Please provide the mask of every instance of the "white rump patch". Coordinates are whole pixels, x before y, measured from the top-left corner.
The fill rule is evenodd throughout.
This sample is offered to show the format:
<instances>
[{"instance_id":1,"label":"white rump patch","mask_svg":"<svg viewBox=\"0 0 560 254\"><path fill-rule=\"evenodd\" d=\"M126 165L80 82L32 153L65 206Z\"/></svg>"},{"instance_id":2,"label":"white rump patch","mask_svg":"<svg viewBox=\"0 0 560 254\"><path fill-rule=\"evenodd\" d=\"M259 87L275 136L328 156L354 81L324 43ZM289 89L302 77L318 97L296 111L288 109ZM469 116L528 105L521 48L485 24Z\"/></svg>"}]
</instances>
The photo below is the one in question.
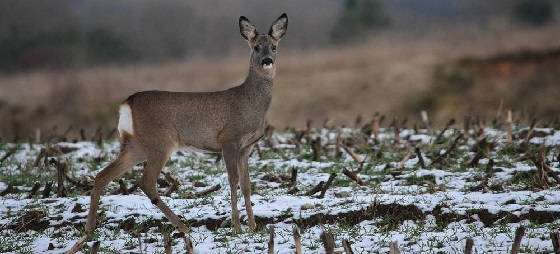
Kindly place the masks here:
<instances>
[{"instance_id":1,"label":"white rump patch","mask_svg":"<svg viewBox=\"0 0 560 254\"><path fill-rule=\"evenodd\" d=\"M121 104L119 108L119 115L118 128L119 134L122 138L123 132L127 132L128 134L133 135L134 134L133 125L132 113L131 109L129 105L125 103L126 104Z\"/></svg>"}]
</instances>

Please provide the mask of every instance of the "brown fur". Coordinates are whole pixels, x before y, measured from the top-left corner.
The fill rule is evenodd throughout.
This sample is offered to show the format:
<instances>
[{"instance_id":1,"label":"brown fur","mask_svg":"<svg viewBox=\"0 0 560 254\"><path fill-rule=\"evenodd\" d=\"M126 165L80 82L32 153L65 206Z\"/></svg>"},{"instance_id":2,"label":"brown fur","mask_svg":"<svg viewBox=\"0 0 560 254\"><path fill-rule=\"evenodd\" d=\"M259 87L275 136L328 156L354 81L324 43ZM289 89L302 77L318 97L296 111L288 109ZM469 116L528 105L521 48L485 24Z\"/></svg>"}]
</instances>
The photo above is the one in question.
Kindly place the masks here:
<instances>
[{"instance_id":1,"label":"brown fur","mask_svg":"<svg viewBox=\"0 0 560 254\"><path fill-rule=\"evenodd\" d=\"M265 115L270 103L273 80L275 73L275 63L268 69L263 68L263 62L275 62L277 42L287 29L287 16L284 14L274 22L268 35L260 35L248 19L240 17L240 32L252 48L249 73L243 84L223 91L198 93L155 91L146 91L133 94L123 102L130 106L132 114L133 133L121 132L121 152L116 160L104 169L96 176L94 186L92 190L90 208L86 224L86 232L91 233L95 228L97 211L101 193L108 183L132 168L136 163L147 161L139 186L154 205L158 207L179 232L188 233L188 228L180 219L160 198L156 188L156 180L171 153L181 147L193 147L211 152L221 152L225 160L231 192L232 222L236 230L240 230L239 212L237 206L237 189L239 183L244 197L249 227L254 230L256 226L250 198L251 190L248 168L248 158L254 144L264 135ZM77 250L80 246L74 246L73 250Z\"/></svg>"}]
</instances>

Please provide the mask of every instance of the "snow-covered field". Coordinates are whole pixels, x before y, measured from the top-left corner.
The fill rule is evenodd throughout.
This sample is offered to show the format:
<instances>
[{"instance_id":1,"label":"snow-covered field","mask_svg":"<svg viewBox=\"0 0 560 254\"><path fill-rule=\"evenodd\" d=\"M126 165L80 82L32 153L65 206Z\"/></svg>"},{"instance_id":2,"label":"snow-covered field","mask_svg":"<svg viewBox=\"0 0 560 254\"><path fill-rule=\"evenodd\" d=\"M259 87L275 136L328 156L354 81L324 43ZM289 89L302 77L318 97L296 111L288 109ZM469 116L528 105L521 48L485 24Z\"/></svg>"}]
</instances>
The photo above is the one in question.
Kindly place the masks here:
<instances>
[{"instance_id":1,"label":"snow-covered field","mask_svg":"<svg viewBox=\"0 0 560 254\"><path fill-rule=\"evenodd\" d=\"M268 225L275 224L275 253L294 253L293 224L299 225L304 253L322 253L323 248L320 238L321 231L330 231L335 235L336 250L342 251L342 240L349 240L354 253L387 253L391 242L397 242L401 253L463 253L467 238L474 239L474 253L507 253L511 248L516 228L522 225L526 228L520 251L530 253L550 253L553 249L549 233L560 231L560 185L551 177L539 178L539 170L526 155L537 155L545 148L546 165L559 174L560 131L549 129L537 129L529 142L528 150L523 150L523 129L514 130L514 143L508 143L504 132L488 128L477 134L471 129L467 140L458 138L455 149L453 143L460 130L448 130L436 141L439 132L400 130L398 141L392 129L381 129L378 141L364 135L360 130L342 129L340 138L364 163L359 163L341 148L342 157L336 157L337 129L319 129L311 131L310 140L320 140L317 151L319 157L315 162L312 146L307 144L305 135L298 141L294 131L275 132L272 137L260 142L260 152L254 151L250 159L251 180L254 186L252 200L259 230L251 232L245 224L241 233L234 233L228 221L230 217L229 187L224 163L216 155L193 153L184 151L173 154L165 169L182 181L177 190L162 199L192 227L191 238L197 253L262 253L268 250ZM88 187L96 173L116 157L119 148L116 142L105 143L101 148L93 142L51 143L47 159L38 157L45 145L13 144L0 144L0 158L17 146L16 151L0 165L0 192L12 186L0 199L0 253L59 253L69 249L81 236L89 204ZM111 182L102 198L97 229L82 251L86 253L94 241L100 241L100 252L114 253L164 253L162 230L172 229L162 214L139 189L132 188L142 174L142 165L138 165L120 181L132 191L125 196L118 181ZM57 197L57 162L66 163L75 183L65 180L65 197ZM332 172L337 175L323 198L305 194L321 181L326 182ZM173 253L184 252L184 241L177 235L172 235ZM359 185L341 172L345 169L356 172L364 184ZM194 198L194 194L217 185L221 186L220 190ZM161 194L168 190L169 181L161 174L159 184ZM46 182L53 182L51 194L43 197ZM413 147L418 147L426 166L422 167ZM291 185L290 179L293 169L297 169L297 184ZM482 156L478 163L468 164L478 151ZM243 198L238 206L245 222ZM30 194L36 182L36 194ZM484 135L487 142L479 142Z\"/></svg>"}]
</instances>

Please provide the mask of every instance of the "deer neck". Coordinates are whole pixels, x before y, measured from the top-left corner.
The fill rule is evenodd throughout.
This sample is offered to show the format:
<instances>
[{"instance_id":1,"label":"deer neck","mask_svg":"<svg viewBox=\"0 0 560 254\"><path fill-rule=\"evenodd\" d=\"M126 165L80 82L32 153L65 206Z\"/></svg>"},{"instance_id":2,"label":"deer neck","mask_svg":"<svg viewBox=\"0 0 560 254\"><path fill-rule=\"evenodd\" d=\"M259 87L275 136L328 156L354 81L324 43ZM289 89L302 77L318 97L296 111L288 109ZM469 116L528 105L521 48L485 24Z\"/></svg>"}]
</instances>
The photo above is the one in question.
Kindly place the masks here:
<instances>
[{"instance_id":1,"label":"deer neck","mask_svg":"<svg viewBox=\"0 0 560 254\"><path fill-rule=\"evenodd\" d=\"M243 85L245 91L250 95L254 95L258 98L269 98L270 100L272 90L273 82L273 76L267 74L260 71L253 69L255 68L250 68L249 73Z\"/></svg>"},{"instance_id":2,"label":"deer neck","mask_svg":"<svg viewBox=\"0 0 560 254\"><path fill-rule=\"evenodd\" d=\"M260 113L264 114L267 110L270 103L272 97L273 77L255 69L250 67L249 73L245 81L241 86L241 90L246 103L250 104L254 111Z\"/></svg>"},{"instance_id":3,"label":"deer neck","mask_svg":"<svg viewBox=\"0 0 560 254\"><path fill-rule=\"evenodd\" d=\"M245 83L245 84L250 85L264 85L268 88L271 89L274 77L275 70L271 70L270 74L265 72L261 70L257 70L256 68L251 65L249 69L249 72L246 78Z\"/></svg>"}]
</instances>

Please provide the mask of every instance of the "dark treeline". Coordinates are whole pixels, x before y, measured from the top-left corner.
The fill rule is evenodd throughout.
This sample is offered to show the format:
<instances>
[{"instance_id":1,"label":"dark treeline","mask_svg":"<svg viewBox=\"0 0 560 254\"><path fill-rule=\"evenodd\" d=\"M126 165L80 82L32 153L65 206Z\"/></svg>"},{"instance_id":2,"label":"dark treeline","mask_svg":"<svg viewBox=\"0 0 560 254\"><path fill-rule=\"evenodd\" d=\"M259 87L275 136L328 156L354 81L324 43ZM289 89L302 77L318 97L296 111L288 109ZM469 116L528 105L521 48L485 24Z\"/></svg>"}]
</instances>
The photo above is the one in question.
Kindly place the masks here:
<instances>
[{"instance_id":1,"label":"dark treeline","mask_svg":"<svg viewBox=\"0 0 560 254\"><path fill-rule=\"evenodd\" d=\"M113 1L109 0L61 1L17 0L0 1L0 70L9 72L39 68L52 68L126 62L153 62L194 57L218 57L229 54L233 49L245 46L236 30L238 17L243 14L256 23L261 32L266 32L271 21L282 12L289 12L291 26L288 40L281 46L299 49L359 41L371 36L382 30L391 29L421 32L431 23L467 22L480 22L496 15L508 15L521 22L532 25L543 25L553 20L557 7L548 0L527 0L490 2L484 1L451 1L433 0L425 1L401 0L397 1L379 0L321 0L301 1L297 0L277 1L246 0L231 2L219 0L197 1L168 0L164 1L134 0Z\"/></svg>"}]
</instances>

